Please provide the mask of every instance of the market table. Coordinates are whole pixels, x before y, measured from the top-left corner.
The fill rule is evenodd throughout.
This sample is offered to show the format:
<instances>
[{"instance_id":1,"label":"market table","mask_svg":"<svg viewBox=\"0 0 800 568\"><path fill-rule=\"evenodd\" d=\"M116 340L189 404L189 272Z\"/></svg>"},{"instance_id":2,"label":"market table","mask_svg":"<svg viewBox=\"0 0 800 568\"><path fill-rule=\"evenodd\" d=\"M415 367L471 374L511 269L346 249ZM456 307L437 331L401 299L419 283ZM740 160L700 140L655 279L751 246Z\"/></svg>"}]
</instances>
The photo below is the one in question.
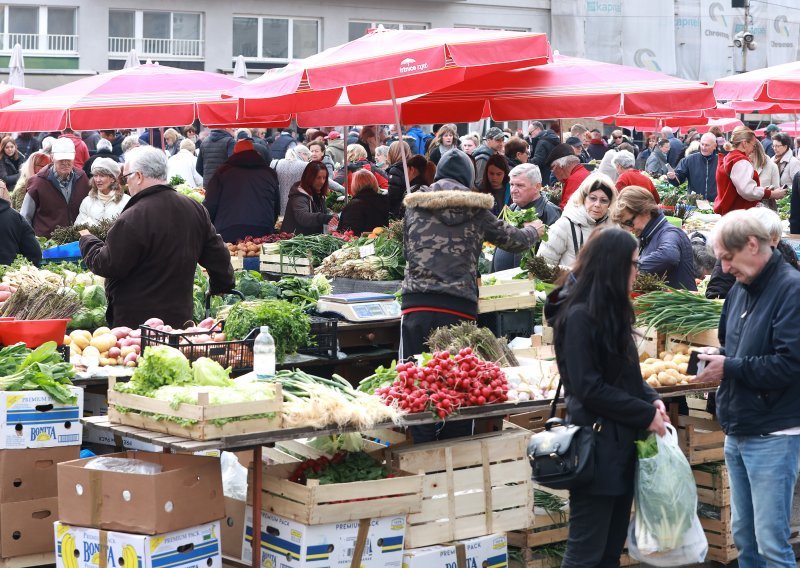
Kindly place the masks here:
<instances>
[{"instance_id":1,"label":"market table","mask_svg":"<svg viewBox=\"0 0 800 568\"><path fill-rule=\"evenodd\" d=\"M262 503L262 447L281 441L324 435L356 432L357 428L335 427L321 429L307 428L292 428L263 432L254 432L205 441L198 441L109 422L107 415L81 419L85 428L101 430L116 437L125 436L160 446L169 451L180 452L194 452L210 450L221 450L232 451L252 449L254 469L252 495L253 511L261 511ZM461 420L487 418L518 414L546 408L552 401L545 399L513 403L505 403L465 408L449 420ZM374 425L374 429L423 425L437 422L431 413L417 413L404 416L398 425L391 422ZM689 386L683 389L677 389L664 394L664 398L670 398L709 392L717 388L705 385ZM261 515L253 514L253 535L261 535ZM252 567L260 568L260 554L254 552ZM260 543L252 546L254 551L258 551L261 547Z\"/></svg>"}]
</instances>

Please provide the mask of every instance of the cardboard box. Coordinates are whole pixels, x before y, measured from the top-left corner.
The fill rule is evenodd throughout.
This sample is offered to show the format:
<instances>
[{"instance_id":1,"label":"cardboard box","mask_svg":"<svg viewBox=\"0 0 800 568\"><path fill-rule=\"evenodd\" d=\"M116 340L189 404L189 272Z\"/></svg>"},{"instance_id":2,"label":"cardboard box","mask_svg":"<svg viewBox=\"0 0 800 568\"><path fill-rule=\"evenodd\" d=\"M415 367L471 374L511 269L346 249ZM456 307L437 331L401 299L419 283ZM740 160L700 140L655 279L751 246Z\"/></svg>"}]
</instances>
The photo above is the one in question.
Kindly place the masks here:
<instances>
[{"instance_id":1,"label":"cardboard box","mask_svg":"<svg viewBox=\"0 0 800 568\"><path fill-rule=\"evenodd\" d=\"M98 393L86 392L84 394L84 411L83 409L84 416L99 416L108 414L108 404L107 395Z\"/></svg>"},{"instance_id":2,"label":"cardboard box","mask_svg":"<svg viewBox=\"0 0 800 568\"><path fill-rule=\"evenodd\" d=\"M363 553L360 561L357 565L361 568L401 568L406 521L405 516L394 516L357 521L307 526L262 510L261 566L279 568L350 568L355 550L359 544L363 544ZM246 509L245 539L242 550L242 560L248 563L252 561L252 506Z\"/></svg>"},{"instance_id":3,"label":"cardboard box","mask_svg":"<svg viewBox=\"0 0 800 568\"><path fill-rule=\"evenodd\" d=\"M50 497L57 497L58 492L57 481L57 463L78 459L80 451L80 446L67 446L58 448L51 448L8 450L0 450L0 503L7 503L25 501Z\"/></svg>"},{"instance_id":4,"label":"cardboard box","mask_svg":"<svg viewBox=\"0 0 800 568\"><path fill-rule=\"evenodd\" d=\"M69 386L70 391L77 397L77 403L70 405L60 404L44 391L0 391L0 427L3 431L0 435L0 449L11 449L34 448L80 445L82 440L82 426L80 422L83 412L83 388Z\"/></svg>"},{"instance_id":5,"label":"cardboard box","mask_svg":"<svg viewBox=\"0 0 800 568\"><path fill-rule=\"evenodd\" d=\"M504 568L508 567L508 553L506 535L499 533L456 542L446 545L438 545L421 548L405 550L403 559L402 568L467 568L471 567Z\"/></svg>"},{"instance_id":6,"label":"cardboard box","mask_svg":"<svg viewBox=\"0 0 800 568\"><path fill-rule=\"evenodd\" d=\"M166 533L221 519L225 516L220 461L216 458L188 455L140 452L124 452L103 457L132 458L160 464L164 471L154 475L145 475L86 469L85 465L96 457L58 464L59 507L62 512L60 519L64 523L100 529L153 535Z\"/></svg>"},{"instance_id":7,"label":"cardboard box","mask_svg":"<svg viewBox=\"0 0 800 568\"><path fill-rule=\"evenodd\" d=\"M106 431L102 431L92 428L86 428L84 432L83 441L84 444L97 444L116 447L117 443L114 436ZM120 439L123 449L134 451L159 452L163 452L163 447L152 444L128 437L122 436Z\"/></svg>"},{"instance_id":8,"label":"cardboard box","mask_svg":"<svg viewBox=\"0 0 800 568\"><path fill-rule=\"evenodd\" d=\"M239 559L241 556L244 539L245 519L246 503L236 499L225 497L225 517L221 523L222 529L222 549L223 555L230 558Z\"/></svg>"},{"instance_id":9,"label":"cardboard box","mask_svg":"<svg viewBox=\"0 0 800 568\"><path fill-rule=\"evenodd\" d=\"M181 567L208 568L221 568L220 527L218 521L155 536L103 531L96 529L72 526L57 521L54 525L56 560L56 568L95 568L102 565L111 568L133 567L144 568L177 568ZM105 563L101 563L101 558L107 559ZM48 537L53 538L53 532Z\"/></svg>"},{"instance_id":10,"label":"cardboard box","mask_svg":"<svg viewBox=\"0 0 800 568\"><path fill-rule=\"evenodd\" d=\"M1 504L0 509L0 525L2 529L0 536L0 557L7 558L52 552L54 547L50 532L52 523L58 519L58 501L56 497Z\"/></svg>"}]
</instances>

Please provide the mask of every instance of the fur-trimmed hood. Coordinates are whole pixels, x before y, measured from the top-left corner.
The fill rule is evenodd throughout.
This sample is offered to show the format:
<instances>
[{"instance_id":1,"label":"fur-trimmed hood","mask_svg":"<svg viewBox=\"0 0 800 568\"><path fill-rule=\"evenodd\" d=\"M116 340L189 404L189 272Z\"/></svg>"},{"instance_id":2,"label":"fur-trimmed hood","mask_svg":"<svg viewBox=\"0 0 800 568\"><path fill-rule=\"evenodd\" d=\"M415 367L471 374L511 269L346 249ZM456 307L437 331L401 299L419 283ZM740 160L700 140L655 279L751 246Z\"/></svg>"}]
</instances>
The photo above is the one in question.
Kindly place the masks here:
<instances>
[{"instance_id":1,"label":"fur-trimmed hood","mask_svg":"<svg viewBox=\"0 0 800 568\"><path fill-rule=\"evenodd\" d=\"M456 226L469 221L484 210L490 210L494 204L494 199L492 195L468 191L464 189L441 189L437 192L435 186L451 185L455 188L462 187L451 180L440 180L428 188L422 188L417 192L407 195L403 202L409 214L416 210L425 210L447 226Z\"/></svg>"}]
</instances>

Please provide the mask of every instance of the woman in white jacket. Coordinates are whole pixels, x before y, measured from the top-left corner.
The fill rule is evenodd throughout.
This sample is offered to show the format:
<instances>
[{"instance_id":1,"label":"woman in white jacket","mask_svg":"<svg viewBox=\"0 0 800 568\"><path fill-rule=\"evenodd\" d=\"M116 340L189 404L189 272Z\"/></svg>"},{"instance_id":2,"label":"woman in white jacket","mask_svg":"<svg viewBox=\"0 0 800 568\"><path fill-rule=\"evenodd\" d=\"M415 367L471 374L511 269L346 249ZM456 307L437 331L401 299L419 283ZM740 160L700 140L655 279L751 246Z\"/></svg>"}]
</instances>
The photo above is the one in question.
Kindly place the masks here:
<instances>
[{"instance_id":1,"label":"woman in white jacket","mask_svg":"<svg viewBox=\"0 0 800 568\"><path fill-rule=\"evenodd\" d=\"M197 158L195 154L195 143L191 140L185 137L180 143L180 150L175 154L168 158L167 167L167 178L168 180L177 175L184 179L185 183L192 187L201 187L203 183L203 177L197 172L196 167Z\"/></svg>"},{"instance_id":2,"label":"woman in white jacket","mask_svg":"<svg viewBox=\"0 0 800 568\"><path fill-rule=\"evenodd\" d=\"M596 227L610 223L608 211L617 199L617 191L613 182L606 174L594 173L586 178L570 198L561 216L548 230L548 240L542 243L537 253L549 263L568 267L573 265L580 250Z\"/></svg>"},{"instance_id":3,"label":"woman in white jacket","mask_svg":"<svg viewBox=\"0 0 800 568\"><path fill-rule=\"evenodd\" d=\"M125 194L122 186L119 181L120 164L113 159L102 157L94 160L91 167L92 177L89 182L90 190L88 195L81 203L78 216L75 221L75 225L82 224L95 225L105 219L113 219L119 215L131 197Z\"/></svg>"}]
</instances>

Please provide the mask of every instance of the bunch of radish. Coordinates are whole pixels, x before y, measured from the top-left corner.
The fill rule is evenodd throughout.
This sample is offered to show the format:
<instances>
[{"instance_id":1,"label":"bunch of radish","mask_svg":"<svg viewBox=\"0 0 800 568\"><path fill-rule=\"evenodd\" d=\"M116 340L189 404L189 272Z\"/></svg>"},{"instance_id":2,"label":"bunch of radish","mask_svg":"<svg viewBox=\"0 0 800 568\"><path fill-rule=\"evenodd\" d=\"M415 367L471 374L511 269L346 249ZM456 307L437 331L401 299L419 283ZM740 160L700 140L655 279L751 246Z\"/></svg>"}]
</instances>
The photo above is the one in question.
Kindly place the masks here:
<instances>
[{"instance_id":1,"label":"bunch of radish","mask_svg":"<svg viewBox=\"0 0 800 568\"><path fill-rule=\"evenodd\" d=\"M213 318L207 318L199 323L195 326L186 327L185 329L175 329L169 325L165 325L162 319L156 318L150 318L143 325L159 331L172 334L180 334L179 344L199 344L225 341L226 337L222 330L222 324Z\"/></svg>"},{"instance_id":2,"label":"bunch of radish","mask_svg":"<svg viewBox=\"0 0 800 568\"><path fill-rule=\"evenodd\" d=\"M401 363L396 366L398 377L391 385L376 389L375 394L381 397L387 405L397 404L400 409L412 413L429 410L442 419L455 412L461 407L478 406L506 401L509 388L504 372L494 363L481 360L468 347L460 350L455 357L448 352L436 352L422 367L412 363Z\"/></svg>"},{"instance_id":3,"label":"bunch of radish","mask_svg":"<svg viewBox=\"0 0 800 568\"><path fill-rule=\"evenodd\" d=\"M82 357L85 363L91 360L98 361L100 366L122 366L135 367L141 352L141 330L125 327L118 327L111 329L107 327L100 327L92 333L86 330L75 330L65 337L64 343L70 346L71 357Z\"/></svg>"}]
</instances>

